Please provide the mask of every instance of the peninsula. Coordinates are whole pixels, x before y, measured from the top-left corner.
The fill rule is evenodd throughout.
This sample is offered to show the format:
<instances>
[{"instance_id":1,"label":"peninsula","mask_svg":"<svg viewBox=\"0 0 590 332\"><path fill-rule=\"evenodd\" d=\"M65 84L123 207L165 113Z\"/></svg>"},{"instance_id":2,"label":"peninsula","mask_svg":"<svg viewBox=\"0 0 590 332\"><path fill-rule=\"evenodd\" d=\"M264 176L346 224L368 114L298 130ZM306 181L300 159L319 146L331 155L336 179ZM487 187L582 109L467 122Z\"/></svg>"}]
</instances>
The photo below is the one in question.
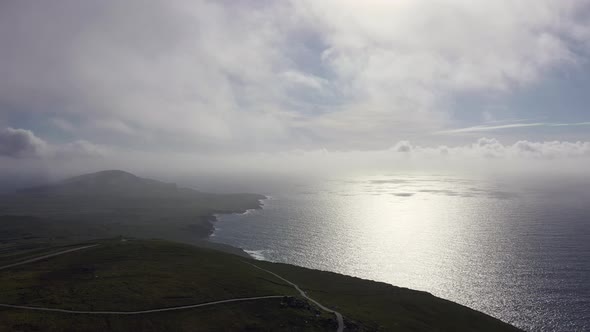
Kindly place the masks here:
<instances>
[{"instance_id":1,"label":"peninsula","mask_svg":"<svg viewBox=\"0 0 590 332\"><path fill-rule=\"evenodd\" d=\"M286 264L255 261L236 248L213 244L205 240L212 230L212 214L231 213L259 207L264 196L253 194L211 194L139 177L123 171L105 171L68 179L54 184L26 189L0 197L0 313L0 330L31 331L64 331L74 322L78 331L191 331L195 330L242 331L518 331L518 329L482 313L427 293L328 272L313 270Z\"/></svg>"}]
</instances>

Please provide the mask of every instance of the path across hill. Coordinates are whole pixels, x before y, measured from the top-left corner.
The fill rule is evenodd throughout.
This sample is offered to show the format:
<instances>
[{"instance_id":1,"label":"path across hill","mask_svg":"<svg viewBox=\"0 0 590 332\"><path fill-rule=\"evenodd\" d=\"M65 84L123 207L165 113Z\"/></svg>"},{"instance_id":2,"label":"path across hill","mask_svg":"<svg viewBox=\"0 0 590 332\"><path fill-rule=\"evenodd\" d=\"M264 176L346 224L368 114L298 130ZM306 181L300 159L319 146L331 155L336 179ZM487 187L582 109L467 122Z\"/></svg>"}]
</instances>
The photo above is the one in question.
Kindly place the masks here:
<instances>
[{"instance_id":1,"label":"path across hill","mask_svg":"<svg viewBox=\"0 0 590 332\"><path fill-rule=\"evenodd\" d=\"M89 248L98 246L98 244L93 244L66 250L53 253L40 256L28 259L15 263L3 266L0 267L0 270L6 269L17 266L38 261L49 258L64 254L73 252Z\"/></svg>"},{"instance_id":2,"label":"path across hill","mask_svg":"<svg viewBox=\"0 0 590 332\"><path fill-rule=\"evenodd\" d=\"M243 298L236 298L189 305L180 306L136 311L92 311L72 310L53 308L26 306L6 304L0 304L0 307L19 309L65 313L76 314L106 315L133 315L146 314L160 312L183 310L188 309L212 305L235 302L256 300L278 298L283 298L287 295L274 295L272 296L249 297Z\"/></svg>"},{"instance_id":3,"label":"path across hill","mask_svg":"<svg viewBox=\"0 0 590 332\"><path fill-rule=\"evenodd\" d=\"M182 310L220 304L235 302L258 300L267 299L282 298L287 295L273 295L271 296L248 297L242 298L235 298L208 302L204 303L164 308L133 311L95 311L73 310L54 308L4 304L0 303L0 307L18 309L77 314L106 315L133 315ZM243 261L245 263L270 274L287 283L295 288L299 292L301 296L313 303L324 311L332 313L336 316L338 325L337 332L343 332L344 328L343 316L338 312L326 307L310 297L296 284L282 277L275 273L260 267L254 264ZM73 252L98 246L100 244L93 244L44 255L0 267L1 270L25 264L34 262L64 254Z\"/></svg>"},{"instance_id":4,"label":"path across hill","mask_svg":"<svg viewBox=\"0 0 590 332\"><path fill-rule=\"evenodd\" d=\"M343 332L344 326L343 317L340 313L336 311L326 307L310 297L294 283L282 277L275 273L260 267L254 264L250 263L244 261L244 263L248 264L256 268L266 272L278 278L294 287L300 294L302 296L310 301L325 311L335 314L338 324L337 332Z\"/></svg>"}]
</instances>

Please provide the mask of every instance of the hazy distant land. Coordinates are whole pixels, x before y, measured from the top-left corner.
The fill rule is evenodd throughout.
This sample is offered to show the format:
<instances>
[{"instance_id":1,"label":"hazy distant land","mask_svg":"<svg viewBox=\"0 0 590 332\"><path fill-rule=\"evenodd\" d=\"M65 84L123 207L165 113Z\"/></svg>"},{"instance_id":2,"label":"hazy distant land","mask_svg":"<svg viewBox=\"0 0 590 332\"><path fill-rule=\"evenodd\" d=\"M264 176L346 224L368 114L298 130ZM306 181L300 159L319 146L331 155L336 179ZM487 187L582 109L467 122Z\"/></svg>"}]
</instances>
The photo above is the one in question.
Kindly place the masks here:
<instances>
[{"instance_id":1,"label":"hazy distant land","mask_svg":"<svg viewBox=\"0 0 590 332\"><path fill-rule=\"evenodd\" d=\"M239 213L251 209L260 208L260 201L265 196L256 194L213 194L180 187L173 184L138 177L123 171L111 170L75 177L53 184L25 189L13 193L0 196L0 218L2 225L0 232L0 241L15 241L31 246L37 243L59 243L120 236L163 239L229 250L235 253L244 253L227 246L204 241L213 231L214 214L223 213Z\"/></svg>"}]
</instances>

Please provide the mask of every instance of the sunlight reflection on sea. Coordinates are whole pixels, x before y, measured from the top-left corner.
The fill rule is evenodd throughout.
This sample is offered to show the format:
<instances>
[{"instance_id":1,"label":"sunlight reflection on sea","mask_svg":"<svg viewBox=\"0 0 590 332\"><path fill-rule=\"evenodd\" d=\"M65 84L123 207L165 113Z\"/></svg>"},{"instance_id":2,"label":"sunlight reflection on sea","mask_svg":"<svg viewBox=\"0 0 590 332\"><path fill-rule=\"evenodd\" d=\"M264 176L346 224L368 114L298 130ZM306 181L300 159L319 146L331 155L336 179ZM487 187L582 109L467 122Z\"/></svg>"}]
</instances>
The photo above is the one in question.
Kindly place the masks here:
<instances>
[{"instance_id":1,"label":"sunlight reflection on sea","mask_svg":"<svg viewBox=\"0 0 590 332\"><path fill-rule=\"evenodd\" d=\"M590 240L590 187L575 180L544 183L495 179L481 179L439 175L389 175L326 181L272 193L272 199L265 202L264 209L252 211L245 215L220 215L214 240L243 248L256 254L257 258L337 272L430 292L487 313L525 329L539 331L590 331Z\"/></svg>"}]
</instances>

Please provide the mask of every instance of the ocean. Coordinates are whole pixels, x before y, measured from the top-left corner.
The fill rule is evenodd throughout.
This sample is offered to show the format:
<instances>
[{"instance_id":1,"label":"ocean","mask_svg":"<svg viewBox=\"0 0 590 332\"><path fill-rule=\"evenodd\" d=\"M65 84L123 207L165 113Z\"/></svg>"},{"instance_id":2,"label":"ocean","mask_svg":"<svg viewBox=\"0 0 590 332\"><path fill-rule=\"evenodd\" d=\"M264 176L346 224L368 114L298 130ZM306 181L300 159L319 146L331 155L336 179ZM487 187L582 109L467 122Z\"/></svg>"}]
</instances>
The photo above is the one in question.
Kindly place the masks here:
<instances>
[{"instance_id":1,"label":"ocean","mask_svg":"<svg viewBox=\"0 0 590 332\"><path fill-rule=\"evenodd\" d=\"M590 331L590 179L572 176L500 176L472 177L444 174L391 174L375 176L366 176L295 183L266 193L269 197L261 210L250 210L245 214L220 215L211 240L243 248L257 259L294 264L311 268L331 271L424 291L484 312L528 331Z\"/></svg>"}]
</instances>

